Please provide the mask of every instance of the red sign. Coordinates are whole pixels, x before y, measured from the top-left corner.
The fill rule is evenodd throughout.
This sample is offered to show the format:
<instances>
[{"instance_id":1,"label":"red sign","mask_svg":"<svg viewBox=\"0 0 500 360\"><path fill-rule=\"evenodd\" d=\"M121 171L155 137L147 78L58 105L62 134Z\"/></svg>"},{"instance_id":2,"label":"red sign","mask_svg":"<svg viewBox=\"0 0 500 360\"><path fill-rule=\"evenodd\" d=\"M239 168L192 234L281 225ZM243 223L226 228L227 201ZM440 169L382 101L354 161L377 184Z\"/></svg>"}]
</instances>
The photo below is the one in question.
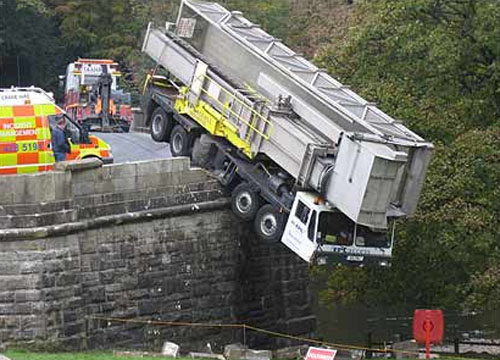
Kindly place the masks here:
<instances>
[{"instance_id":1,"label":"red sign","mask_svg":"<svg viewBox=\"0 0 500 360\"><path fill-rule=\"evenodd\" d=\"M337 352L337 350L331 349L318 348L314 347L309 347L305 360L332 360L334 359Z\"/></svg>"},{"instance_id":2,"label":"red sign","mask_svg":"<svg viewBox=\"0 0 500 360\"><path fill-rule=\"evenodd\" d=\"M444 325L443 312L440 310L428 310L418 309L414 311L413 328L413 336L416 341L423 344L427 341L433 344L442 343L444 330Z\"/></svg>"}]
</instances>

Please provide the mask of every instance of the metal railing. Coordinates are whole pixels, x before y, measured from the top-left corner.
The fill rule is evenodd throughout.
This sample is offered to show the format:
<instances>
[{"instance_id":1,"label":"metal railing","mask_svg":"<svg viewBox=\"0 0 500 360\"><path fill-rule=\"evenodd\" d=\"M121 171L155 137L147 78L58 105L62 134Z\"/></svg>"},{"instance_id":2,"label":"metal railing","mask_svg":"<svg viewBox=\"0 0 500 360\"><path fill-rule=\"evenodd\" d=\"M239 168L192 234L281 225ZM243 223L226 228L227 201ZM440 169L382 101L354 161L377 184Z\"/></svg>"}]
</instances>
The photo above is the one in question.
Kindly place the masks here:
<instances>
[{"instance_id":1,"label":"metal railing","mask_svg":"<svg viewBox=\"0 0 500 360\"><path fill-rule=\"evenodd\" d=\"M228 101L224 103L214 96L206 89L204 85L201 87L201 92L214 101L225 111L232 115L237 121L242 123L248 127L252 131L268 141L273 128L273 125L271 121L253 108L240 99L234 94L238 93L232 93L218 83L213 79L206 75L201 75L197 80L201 80L203 84L208 80L212 84L218 87L219 90L225 93L226 97L228 97ZM239 105L249 111L250 115L250 121L241 116L241 110L239 115L233 110L234 102ZM261 131L256 125L256 119L261 120L267 131ZM250 131L246 137L248 142L251 136ZM243 96L245 95L239 94Z\"/></svg>"}]
</instances>

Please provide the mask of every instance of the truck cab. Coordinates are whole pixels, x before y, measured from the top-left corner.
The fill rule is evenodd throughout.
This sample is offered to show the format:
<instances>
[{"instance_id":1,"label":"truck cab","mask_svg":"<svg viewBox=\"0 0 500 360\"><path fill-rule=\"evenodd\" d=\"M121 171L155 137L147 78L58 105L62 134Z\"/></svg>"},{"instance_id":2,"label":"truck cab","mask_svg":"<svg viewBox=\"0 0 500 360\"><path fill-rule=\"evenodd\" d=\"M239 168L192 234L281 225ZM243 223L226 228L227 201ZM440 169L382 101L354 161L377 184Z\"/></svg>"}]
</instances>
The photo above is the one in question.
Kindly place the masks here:
<instances>
[{"instance_id":1,"label":"truck cab","mask_svg":"<svg viewBox=\"0 0 500 360\"><path fill-rule=\"evenodd\" d=\"M366 256L370 262L375 262L383 266L389 265L389 261L392 255L392 249L394 234L394 225L389 232L377 232L355 223L338 210L331 207L318 195L310 192L297 192L281 241L303 259L308 262L315 261L319 263L333 262L351 264L366 263Z\"/></svg>"}]
</instances>

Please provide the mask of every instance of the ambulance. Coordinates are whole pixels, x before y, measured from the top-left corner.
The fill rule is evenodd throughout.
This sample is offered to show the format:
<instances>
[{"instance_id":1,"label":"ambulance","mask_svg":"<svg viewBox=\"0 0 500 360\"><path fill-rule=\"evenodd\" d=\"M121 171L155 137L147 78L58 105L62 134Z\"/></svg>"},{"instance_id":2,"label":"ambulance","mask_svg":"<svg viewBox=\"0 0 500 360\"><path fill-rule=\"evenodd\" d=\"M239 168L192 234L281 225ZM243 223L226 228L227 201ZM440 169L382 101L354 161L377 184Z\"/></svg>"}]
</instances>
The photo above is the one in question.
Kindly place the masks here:
<instances>
[{"instance_id":1,"label":"ambulance","mask_svg":"<svg viewBox=\"0 0 500 360\"><path fill-rule=\"evenodd\" d=\"M105 142L94 135L90 135L87 131L68 117L63 110L56 105L52 95L39 88L31 87L27 88L13 87L0 90L0 175L29 173L52 170L55 162L53 152L51 148L51 132L60 117L64 117L66 121L66 132L70 146L71 153L67 154L66 160L79 160L87 158L99 158L105 163L113 163L113 158L110 146Z\"/></svg>"}]
</instances>

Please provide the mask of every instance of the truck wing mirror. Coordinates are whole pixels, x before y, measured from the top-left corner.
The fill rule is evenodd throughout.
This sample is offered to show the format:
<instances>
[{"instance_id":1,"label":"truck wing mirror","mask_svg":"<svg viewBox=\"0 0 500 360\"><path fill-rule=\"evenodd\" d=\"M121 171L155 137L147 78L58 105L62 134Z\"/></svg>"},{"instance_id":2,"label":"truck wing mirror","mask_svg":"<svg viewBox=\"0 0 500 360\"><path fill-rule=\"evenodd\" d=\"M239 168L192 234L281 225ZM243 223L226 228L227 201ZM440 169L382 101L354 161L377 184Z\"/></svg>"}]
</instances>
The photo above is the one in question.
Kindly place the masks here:
<instances>
[{"instance_id":1,"label":"truck wing mirror","mask_svg":"<svg viewBox=\"0 0 500 360\"><path fill-rule=\"evenodd\" d=\"M60 75L58 76L59 82L59 86L60 88L64 88L66 76L64 75Z\"/></svg>"}]
</instances>

